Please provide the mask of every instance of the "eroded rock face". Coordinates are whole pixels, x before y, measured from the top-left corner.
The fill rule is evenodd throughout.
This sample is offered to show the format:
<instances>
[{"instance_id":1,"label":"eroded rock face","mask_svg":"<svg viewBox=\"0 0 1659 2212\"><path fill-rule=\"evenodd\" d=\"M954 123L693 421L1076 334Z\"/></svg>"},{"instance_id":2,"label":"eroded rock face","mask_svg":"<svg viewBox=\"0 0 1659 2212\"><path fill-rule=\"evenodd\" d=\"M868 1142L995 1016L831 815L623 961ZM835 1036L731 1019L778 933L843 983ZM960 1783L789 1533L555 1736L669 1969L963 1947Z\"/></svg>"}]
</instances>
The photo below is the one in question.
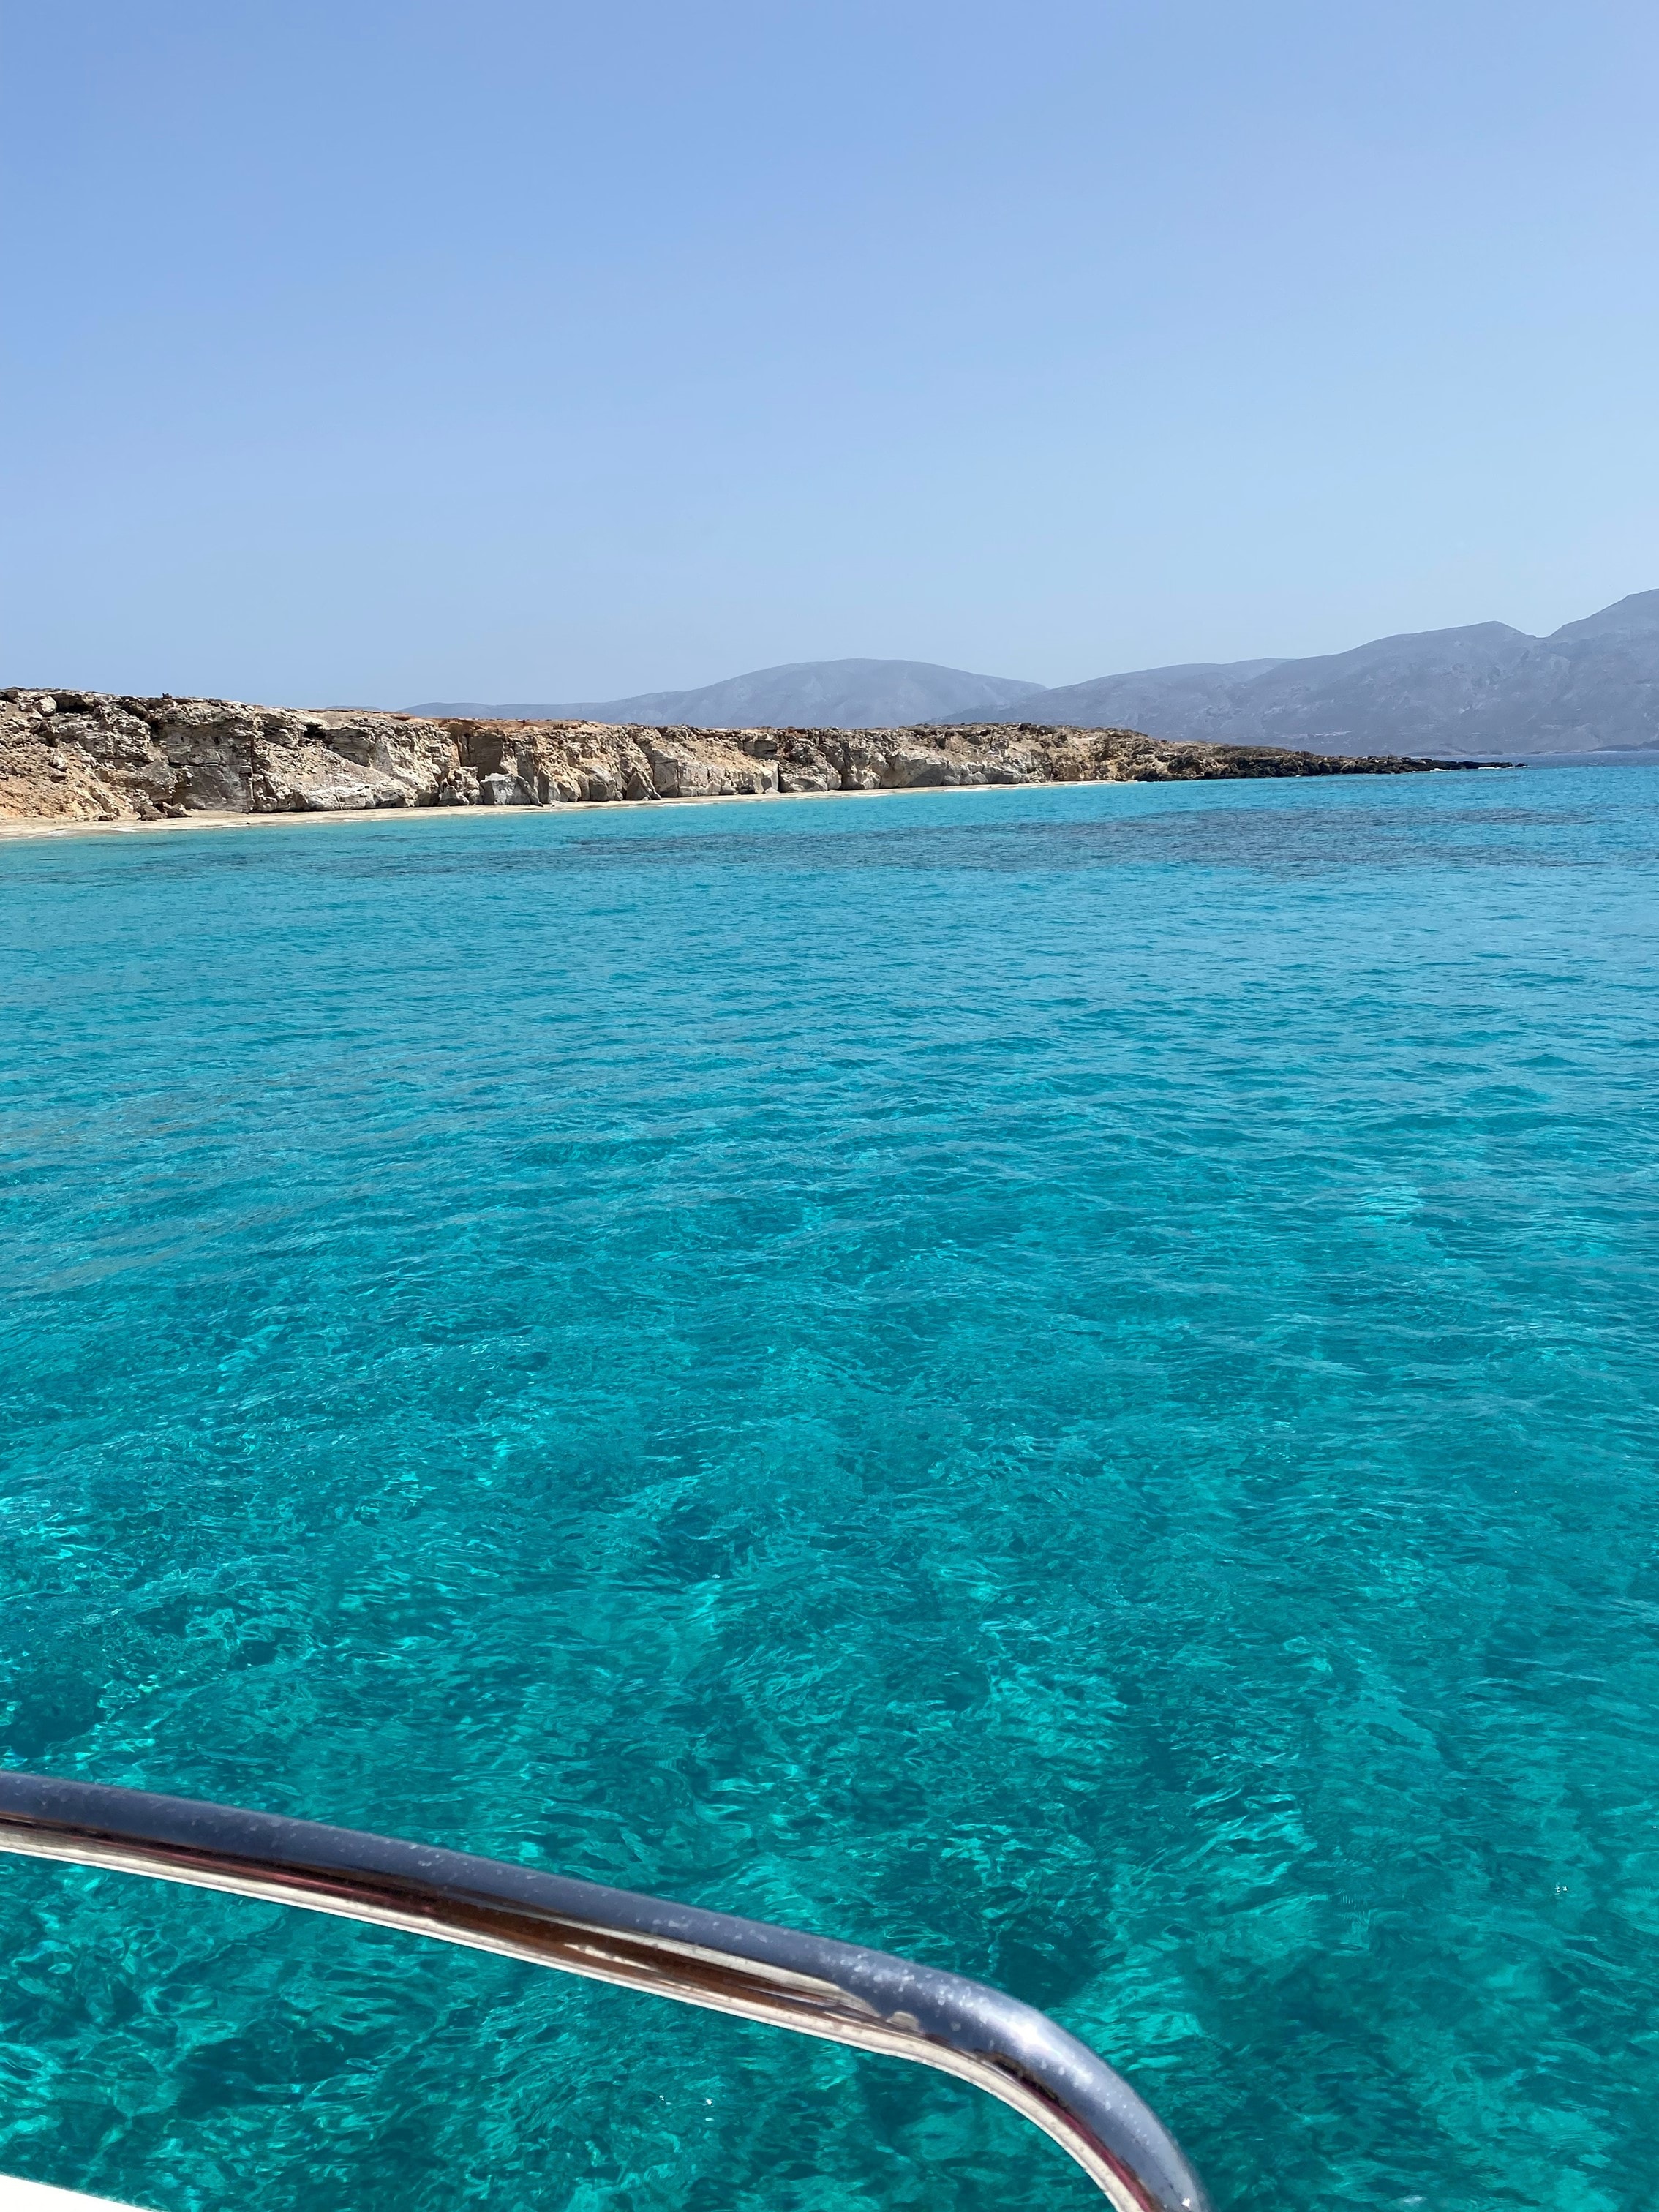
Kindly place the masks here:
<instances>
[{"instance_id":1,"label":"eroded rock face","mask_svg":"<svg viewBox=\"0 0 1659 2212\"><path fill-rule=\"evenodd\" d=\"M273 709L219 700L145 699L12 689L0 692L0 816L77 820L151 819L193 812L250 813L350 811L441 804L462 762L446 725L390 715Z\"/></svg>"},{"instance_id":2,"label":"eroded rock face","mask_svg":"<svg viewBox=\"0 0 1659 2212\"><path fill-rule=\"evenodd\" d=\"M15 688L0 691L0 817L68 821L146 820L202 812L264 814L461 805L525 805L1002 784L1413 772L1477 764L1412 758L1326 757L1271 748L1156 741L1135 732L1010 724L847 732L828 729L707 729L574 722L480 721L355 711L272 708L222 700L133 697Z\"/></svg>"}]
</instances>

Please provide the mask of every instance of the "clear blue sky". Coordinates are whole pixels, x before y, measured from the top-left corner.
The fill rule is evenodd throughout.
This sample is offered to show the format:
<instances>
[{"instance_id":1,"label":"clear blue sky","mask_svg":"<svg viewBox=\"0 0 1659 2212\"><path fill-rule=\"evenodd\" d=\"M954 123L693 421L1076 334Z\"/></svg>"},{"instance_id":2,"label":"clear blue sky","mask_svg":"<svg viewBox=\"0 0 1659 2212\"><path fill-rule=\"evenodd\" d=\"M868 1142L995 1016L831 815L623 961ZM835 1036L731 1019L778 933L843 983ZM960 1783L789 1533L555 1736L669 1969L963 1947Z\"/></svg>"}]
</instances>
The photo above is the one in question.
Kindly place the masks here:
<instances>
[{"instance_id":1,"label":"clear blue sky","mask_svg":"<svg viewBox=\"0 0 1659 2212\"><path fill-rule=\"evenodd\" d=\"M1659 580L1659 10L1638 0L10 0L3 46L5 500L3 679L320 702L605 696L819 656L911 656L1057 684L1159 661L1334 650L1377 634L1496 617L1543 629Z\"/></svg>"}]
</instances>

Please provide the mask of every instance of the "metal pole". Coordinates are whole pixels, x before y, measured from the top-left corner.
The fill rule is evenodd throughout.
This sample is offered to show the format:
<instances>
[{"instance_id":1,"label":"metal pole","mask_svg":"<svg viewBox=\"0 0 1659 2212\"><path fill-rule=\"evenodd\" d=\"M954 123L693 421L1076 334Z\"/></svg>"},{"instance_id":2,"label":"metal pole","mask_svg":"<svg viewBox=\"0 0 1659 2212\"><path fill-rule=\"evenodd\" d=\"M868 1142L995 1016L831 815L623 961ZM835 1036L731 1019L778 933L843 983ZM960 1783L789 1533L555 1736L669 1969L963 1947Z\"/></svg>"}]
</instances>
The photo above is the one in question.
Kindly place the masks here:
<instances>
[{"instance_id":1,"label":"metal pole","mask_svg":"<svg viewBox=\"0 0 1659 2212\"><path fill-rule=\"evenodd\" d=\"M1097 2183L1117 2212L1211 2212L1202 2185L1157 2116L1102 2059L1042 2014L983 1984L863 1947L470 1855L288 1818L106 1786L0 1771L0 1850L198 1886L397 1928L909 2060L957 2075L1012 2106L1058 2142Z\"/></svg>"}]
</instances>

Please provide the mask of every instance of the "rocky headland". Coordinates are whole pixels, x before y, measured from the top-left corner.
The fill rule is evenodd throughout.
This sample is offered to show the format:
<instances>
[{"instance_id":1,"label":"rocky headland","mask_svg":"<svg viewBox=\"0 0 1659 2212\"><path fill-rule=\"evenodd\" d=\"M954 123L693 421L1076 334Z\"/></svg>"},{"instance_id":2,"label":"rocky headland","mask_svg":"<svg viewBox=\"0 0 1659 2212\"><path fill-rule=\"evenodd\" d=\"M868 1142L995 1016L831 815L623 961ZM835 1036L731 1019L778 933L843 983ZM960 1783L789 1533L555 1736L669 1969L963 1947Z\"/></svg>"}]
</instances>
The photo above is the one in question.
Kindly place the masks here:
<instances>
[{"instance_id":1,"label":"rocky headland","mask_svg":"<svg viewBox=\"0 0 1659 2212\"><path fill-rule=\"evenodd\" d=\"M0 819L58 823L161 820L198 814L248 816L412 808L549 805L1012 784L1405 774L1494 764L1395 756L1347 757L1261 746L1156 739L1134 731L1005 722L878 729L699 727L565 720L512 721L352 710L275 708L215 699L136 696L14 687L0 690Z\"/></svg>"}]
</instances>

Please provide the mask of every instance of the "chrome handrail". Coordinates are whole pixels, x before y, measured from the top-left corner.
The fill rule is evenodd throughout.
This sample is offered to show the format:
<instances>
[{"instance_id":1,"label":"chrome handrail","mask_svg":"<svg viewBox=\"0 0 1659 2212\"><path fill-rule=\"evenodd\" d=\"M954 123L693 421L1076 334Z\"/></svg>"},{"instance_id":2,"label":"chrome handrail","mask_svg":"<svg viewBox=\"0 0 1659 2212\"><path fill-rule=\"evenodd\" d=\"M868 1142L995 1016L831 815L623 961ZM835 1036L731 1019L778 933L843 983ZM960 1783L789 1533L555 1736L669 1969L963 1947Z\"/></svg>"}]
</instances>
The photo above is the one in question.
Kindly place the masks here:
<instances>
[{"instance_id":1,"label":"chrome handrail","mask_svg":"<svg viewBox=\"0 0 1659 2212\"><path fill-rule=\"evenodd\" d=\"M1174 2140L1139 2096L1095 2053L1040 2012L980 1983L853 1944L474 1856L297 1820L125 1789L0 1771L0 1850L198 1886L396 1928L918 2062L972 2083L1014 2108L1057 2142L1097 2183L1117 2212L1210 2212L1206 2193Z\"/></svg>"}]
</instances>

